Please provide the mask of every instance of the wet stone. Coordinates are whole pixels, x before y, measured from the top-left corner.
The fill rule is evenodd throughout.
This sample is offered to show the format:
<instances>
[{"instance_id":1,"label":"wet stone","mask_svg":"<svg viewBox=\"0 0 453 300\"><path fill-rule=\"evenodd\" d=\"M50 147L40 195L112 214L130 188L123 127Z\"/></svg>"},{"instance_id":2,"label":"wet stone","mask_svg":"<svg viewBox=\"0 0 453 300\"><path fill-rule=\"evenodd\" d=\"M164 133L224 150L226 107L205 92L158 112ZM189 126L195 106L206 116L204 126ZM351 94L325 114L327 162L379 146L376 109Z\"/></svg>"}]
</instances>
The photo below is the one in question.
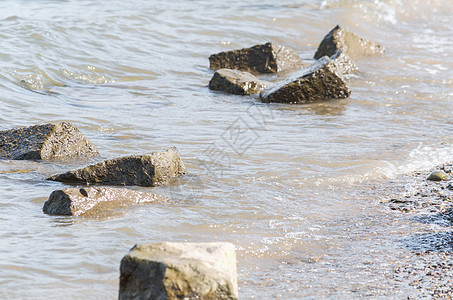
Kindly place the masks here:
<instances>
[{"instance_id":1,"label":"wet stone","mask_svg":"<svg viewBox=\"0 0 453 300\"><path fill-rule=\"evenodd\" d=\"M125 300L130 299L238 299L236 260L234 245L230 243L219 242L213 243L168 243L135 245L122 260L120 268L120 282L119 299Z\"/></svg>"},{"instance_id":2,"label":"wet stone","mask_svg":"<svg viewBox=\"0 0 453 300\"><path fill-rule=\"evenodd\" d=\"M286 70L297 69L303 67L302 61L295 51L289 47L281 46L275 43L268 43L261 45L256 45L250 48L246 48L213 54L209 58L210 64L210 68L214 70L223 69L223 68L240 70L255 73L274 73Z\"/></svg>"},{"instance_id":3,"label":"wet stone","mask_svg":"<svg viewBox=\"0 0 453 300\"><path fill-rule=\"evenodd\" d=\"M353 59L362 56L367 56L383 54L385 49L380 44L360 37L338 25L330 31L321 42L313 58L318 59L326 55L330 57L335 54L337 50L341 50L345 54Z\"/></svg>"},{"instance_id":4,"label":"wet stone","mask_svg":"<svg viewBox=\"0 0 453 300\"><path fill-rule=\"evenodd\" d=\"M448 178L448 176L444 171L440 170L437 170L433 172L427 177L427 180L434 181L440 181L444 180Z\"/></svg>"},{"instance_id":5,"label":"wet stone","mask_svg":"<svg viewBox=\"0 0 453 300\"><path fill-rule=\"evenodd\" d=\"M265 87L265 83L253 75L247 72L236 70L224 69L220 69L215 72L212 78L209 83L209 89L214 90L224 91L233 94L242 95L246 95L255 94L261 92Z\"/></svg>"},{"instance_id":6,"label":"wet stone","mask_svg":"<svg viewBox=\"0 0 453 300\"><path fill-rule=\"evenodd\" d=\"M357 66L343 51L339 50L337 50L331 57L332 60L334 60L339 69L343 75L354 73L358 71L358 67Z\"/></svg>"},{"instance_id":7,"label":"wet stone","mask_svg":"<svg viewBox=\"0 0 453 300\"><path fill-rule=\"evenodd\" d=\"M0 132L0 158L14 160L59 160L76 158L97 156L98 152L95 146L72 124L68 122L64 122L56 124L47 124L21 128L17 128Z\"/></svg>"},{"instance_id":8,"label":"wet stone","mask_svg":"<svg viewBox=\"0 0 453 300\"><path fill-rule=\"evenodd\" d=\"M56 181L83 184L93 183L97 184L120 185L155 186L168 184L171 178L181 175L186 171L183 163L176 148L171 148L166 151L153 153L144 155L138 155L119 158L105 161L76 170L53 176L47 179Z\"/></svg>"},{"instance_id":9,"label":"wet stone","mask_svg":"<svg viewBox=\"0 0 453 300\"><path fill-rule=\"evenodd\" d=\"M350 94L350 90L344 81L342 76L342 72L338 65L327 56L320 59L308 67L291 74L288 78L261 92L260 97L262 102L295 103L308 103L316 101L323 100L347 98Z\"/></svg>"},{"instance_id":10,"label":"wet stone","mask_svg":"<svg viewBox=\"0 0 453 300\"><path fill-rule=\"evenodd\" d=\"M133 204L137 204L168 201L167 198L156 194L146 193L122 188L100 187L86 187L84 188L68 188L52 192L48 199L44 204L43 209L44 213L52 215L92 216L103 216L110 213L112 210L121 208Z\"/></svg>"}]
</instances>

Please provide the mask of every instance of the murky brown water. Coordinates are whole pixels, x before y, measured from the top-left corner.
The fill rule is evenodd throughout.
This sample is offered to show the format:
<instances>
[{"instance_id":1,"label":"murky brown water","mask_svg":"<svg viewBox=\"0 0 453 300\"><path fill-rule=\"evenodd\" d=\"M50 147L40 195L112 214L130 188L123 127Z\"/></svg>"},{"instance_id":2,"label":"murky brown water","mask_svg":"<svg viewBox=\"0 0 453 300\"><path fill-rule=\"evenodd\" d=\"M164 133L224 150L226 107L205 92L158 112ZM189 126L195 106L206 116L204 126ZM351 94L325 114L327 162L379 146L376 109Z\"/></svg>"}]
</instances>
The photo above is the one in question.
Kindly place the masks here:
<instances>
[{"instance_id":1,"label":"murky brown water","mask_svg":"<svg viewBox=\"0 0 453 300\"><path fill-rule=\"evenodd\" d=\"M369 184L413 170L430 168L438 163L453 160L453 27L451 21L452 4L450 0L426 1L382 0L370 1L178 1L16 1L0 1L0 130L48 122L71 121L96 144L103 158L151 152L177 146L189 172L170 187L136 189L160 193L171 198L173 202L133 207L108 219L53 217L42 214L42 205L51 192L66 185L43 180L48 176L78 166L50 163L0 161L0 293L2 299L43 298L101 299L117 297L120 260L135 243L169 241L229 241L237 246L240 295L242 299L357 298L366 296L396 298L413 295L414 291L407 283L394 281L391 275L393 263L413 255L402 241L421 229L409 219L395 214L379 203L381 192L369 190ZM261 104L256 97L238 97L210 91L206 86L213 73L209 68L209 54L271 41L293 47L308 64L321 38L339 22L360 35L379 41L387 48L385 56L357 60L361 72L348 79L353 94L346 100L306 105Z\"/></svg>"}]
</instances>

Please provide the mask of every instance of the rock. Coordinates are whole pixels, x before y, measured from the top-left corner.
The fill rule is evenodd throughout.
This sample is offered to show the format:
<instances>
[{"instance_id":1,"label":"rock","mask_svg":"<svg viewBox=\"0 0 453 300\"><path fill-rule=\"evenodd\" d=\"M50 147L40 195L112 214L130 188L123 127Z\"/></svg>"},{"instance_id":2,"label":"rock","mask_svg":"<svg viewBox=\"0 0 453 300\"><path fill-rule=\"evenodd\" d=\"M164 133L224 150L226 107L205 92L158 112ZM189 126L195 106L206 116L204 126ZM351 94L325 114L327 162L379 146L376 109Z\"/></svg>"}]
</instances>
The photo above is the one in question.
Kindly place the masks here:
<instances>
[{"instance_id":1,"label":"rock","mask_svg":"<svg viewBox=\"0 0 453 300\"><path fill-rule=\"evenodd\" d=\"M335 54L337 50L342 50L342 52L353 59L362 56L367 56L380 54L384 54L384 48L379 44L369 40L361 38L357 36L353 33L337 25L337 26L328 33L321 42L315 54L314 58L318 59L326 55L330 57Z\"/></svg>"},{"instance_id":2,"label":"rock","mask_svg":"<svg viewBox=\"0 0 453 300\"><path fill-rule=\"evenodd\" d=\"M253 75L247 72L236 70L224 69L220 69L215 72L212 78L209 83L209 89L214 90L224 91L232 94L245 95L249 95L258 93L262 91L265 87L265 83L257 78Z\"/></svg>"},{"instance_id":3,"label":"rock","mask_svg":"<svg viewBox=\"0 0 453 300\"><path fill-rule=\"evenodd\" d=\"M160 195L140 192L123 188L93 187L85 188L70 188L53 191L43 206L43 212L52 215L65 215L82 216L80 215L100 216L104 215L113 209L135 204L148 203L160 201L167 201L168 199Z\"/></svg>"},{"instance_id":4,"label":"rock","mask_svg":"<svg viewBox=\"0 0 453 300\"><path fill-rule=\"evenodd\" d=\"M448 177L448 176L444 171L438 170L433 172L428 176L427 180L434 181L442 181L447 179Z\"/></svg>"},{"instance_id":5,"label":"rock","mask_svg":"<svg viewBox=\"0 0 453 300\"><path fill-rule=\"evenodd\" d=\"M168 243L137 245L122 259L120 269L120 282L119 299L125 300L130 299L238 299L236 256L233 243Z\"/></svg>"},{"instance_id":6,"label":"rock","mask_svg":"<svg viewBox=\"0 0 453 300\"><path fill-rule=\"evenodd\" d=\"M185 173L185 168L180 158L176 148L171 148L163 152L155 152L150 154L124 157L105 161L75 171L71 171L48 178L48 180L77 183L96 183L114 185L128 185L149 186L164 185L168 184L171 178Z\"/></svg>"},{"instance_id":7,"label":"rock","mask_svg":"<svg viewBox=\"0 0 453 300\"><path fill-rule=\"evenodd\" d=\"M98 152L94 145L73 125L67 122L55 124L51 124L37 125L25 128L17 128L0 132L0 158L14 160L47 160L68 159L72 158L97 156Z\"/></svg>"},{"instance_id":8,"label":"rock","mask_svg":"<svg viewBox=\"0 0 453 300\"><path fill-rule=\"evenodd\" d=\"M337 50L331 57L332 60L334 60L343 75L350 74L358 71L358 68L354 62L344 53L341 50Z\"/></svg>"},{"instance_id":9,"label":"rock","mask_svg":"<svg viewBox=\"0 0 453 300\"><path fill-rule=\"evenodd\" d=\"M214 54L209 57L210 63L210 68L214 70L225 68L230 69L234 69L256 73L274 73L286 70L300 68L303 66L300 58L293 49L273 43L267 43L263 45L256 45L252 47Z\"/></svg>"},{"instance_id":10,"label":"rock","mask_svg":"<svg viewBox=\"0 0 453 300\"><path fill-rule=\"evenodd\" d=\"M350 94L350 89L343 80L340 69L333 60L326 56L314 63L310 66L294 73L288 78L261 92L260 97L263 102L296 103L307 103L319 100L326 100L336 98L347 98Z\"/></svg>"}]
</instances>

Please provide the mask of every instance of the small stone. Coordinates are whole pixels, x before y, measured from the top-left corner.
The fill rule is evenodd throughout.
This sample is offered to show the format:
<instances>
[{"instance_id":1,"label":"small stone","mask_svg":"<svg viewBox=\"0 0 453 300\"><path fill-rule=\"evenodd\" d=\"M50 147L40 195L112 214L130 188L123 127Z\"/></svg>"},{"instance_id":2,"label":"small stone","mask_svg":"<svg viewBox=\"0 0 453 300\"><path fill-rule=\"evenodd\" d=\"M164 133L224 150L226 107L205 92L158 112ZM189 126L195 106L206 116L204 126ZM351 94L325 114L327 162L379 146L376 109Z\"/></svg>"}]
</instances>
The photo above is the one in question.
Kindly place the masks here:
<instances>
[{"instance_id":1,"label":"small stone","mask_svg":"<svg viewBox=\"0 0 453 300\"><path fill-rule=\"evenodd\" d=\"M87 187L85 188L69 188L53 191L43 206L43 212L47 214L54 215L93 216L104 216L114 209L122 208L131 204L135 204L150 203L160 201L167 201L168 199L160 195L140 192L123 188L97 187Z\"/></svg>"},{"instance_id":2,"label":"small stone","mask_svg":"<svg viewBox=\"0 0 453 300\"><path fill-rule=\"evenodd\" d=\"M238 299L237 275L236 266L236 256L233 244L221 242L213 243L168 243L135 245L126 256L122 259L120 269L120 283L119 300L134 299Z\"/></svg>"},{"instance_id":3,"label":"small stone","mask_svg":"<svg viewBox=\"0 0 453 300\"><path fill-rule=\"evenodd\" d=\"M257 78L253 75L247 72L236 70L224 69L220 69L215 72L209 84L209 88L212 90L216 90L223 91L233 94L244 95L249 95L258 93L262 91L265 87L265 83Z\"/></svg>"},{"instance_id":4,"label":"small stone","mask_svg":"<svg viewBox=\"0 0 453 300\"><path fill-rule=\"evenodd\" d=\"M95 146L72 124L68 122L63 122L56 124L47 124L21 128L17 128L0 132L0 158L14 160L59 160L76 158L97 156L98 152Z\"/></svg>"},{"instance_id":5,"label":"small stone","mask_svg":"<svg viewBox=\"0 0 453 300\"><path fill-rule=\"evenodd\" d=\"M442 181L447 179L448 177L448 176L444 171L438 170L433 172L428 176L427 180L434 181Z\"/></svg>"},{"instance_id":6,"label":"small stone","mask_svg":"<svg viewBox=\"0 0 453 300\"><path fill-rule=\"evenodd\" d=\"M332 60L329 57L325 56L308 67L294 73L288 78L261 92L260 97L263 102L294 103L308 103L320 100L327 100L337 98L347 98L350 94L350 90L344 81L339 66Z\"/></svg>"},{"instance_id":7,"label":"small stone","mask_svg":"<svg viewBox=\"0 0 453 300\"><path fill-rule=\"evenodd\" d=\"M256 73L274 73L286 70L301 68L303 65L301 59L292 48L281 46L275 43L267 43L263 45L256 45L250 48L246 48L213 54L209 58L211 69L216 70L224 68L230 69L234 69Z\"/></svg>"},{"instance_id":8,"label":"small stone","mask_svg":"<svg viewBox=\"0 0 453 300\"><path fill-rule=\"evenodd\" d=\"M366 56L382 54L384 53L384 48L379 44L369 40L365 39L359 37L353 33L343 28L339 25L338 25L330 31L324 38L321 42L315 54L314 58L318 59L326 55L330 57L335 54L336 50L341 50L346 55L352 58L356 58L362 56Z\"/></svg>"},{"instance_id":9,"label":"small stone","mask_svg":"<svg viewBox=\"0 0 453 300\"><path fill-rule=\"evenodd\" d=\"M140 155L124 157L105 161L75 171L71 171L48 178L50 180L65 182L86 184L93 183L115 185L124 185L151 186L164 185L168 184L171 178L181 175L186 171L183 163L176 148L171 148L166 151L153 153L145 155Z\"/></svg>"}]
</instances>

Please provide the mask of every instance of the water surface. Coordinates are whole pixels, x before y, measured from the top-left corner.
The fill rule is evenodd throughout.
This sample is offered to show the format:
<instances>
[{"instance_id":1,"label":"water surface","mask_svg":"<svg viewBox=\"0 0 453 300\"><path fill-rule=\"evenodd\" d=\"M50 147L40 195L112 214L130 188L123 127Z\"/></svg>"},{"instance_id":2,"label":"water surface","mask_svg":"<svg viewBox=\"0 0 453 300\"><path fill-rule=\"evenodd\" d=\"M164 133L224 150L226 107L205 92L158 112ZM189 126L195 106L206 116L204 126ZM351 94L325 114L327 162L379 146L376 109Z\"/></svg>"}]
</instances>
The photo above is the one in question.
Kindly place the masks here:
<instances>
[{"instance_id":1,"label":"water surface","mask_svg":"<svg viewBox=\"0 0 453 300\"><path fill-rule=\"evenodd\" d=\"M391 211L379 202L387 195L369 189L371 184L453 159L453 27L451 23L452 2L448 0L307 1L173 1L18 1L0 1L0 130L49 122L69 121L76 125L98 148L103 159L162 150L176 145L189 173L168 187L135 189L160 193L171 198L171 203L137 206L106 219L48 216L42 213L43 204L53 190L68 187L61 183L44 181L47 176L81 166L44 162L0 161L0 255L0 290L3 298L78 298L117 298L120 260L135 243L168 241L193 242L226 241L234 243L237 251L240 298L263 299L401 297L416 293L410 285L392 279L393 263L414 254L400 242L423 229L421 225ZM212 75L208 59L210 54L271 41L294 48L306 63L310 63L320 41L337 24L341 24L359 35L379 42L386 47L386 55L356 60L361 72L348 78L352 93L349 99L305 105L263 104L255 96L239 97L211 91L206 87ZM282 76L272 75L266 79L277 80Z\"/></svg>"}]
</instances>

